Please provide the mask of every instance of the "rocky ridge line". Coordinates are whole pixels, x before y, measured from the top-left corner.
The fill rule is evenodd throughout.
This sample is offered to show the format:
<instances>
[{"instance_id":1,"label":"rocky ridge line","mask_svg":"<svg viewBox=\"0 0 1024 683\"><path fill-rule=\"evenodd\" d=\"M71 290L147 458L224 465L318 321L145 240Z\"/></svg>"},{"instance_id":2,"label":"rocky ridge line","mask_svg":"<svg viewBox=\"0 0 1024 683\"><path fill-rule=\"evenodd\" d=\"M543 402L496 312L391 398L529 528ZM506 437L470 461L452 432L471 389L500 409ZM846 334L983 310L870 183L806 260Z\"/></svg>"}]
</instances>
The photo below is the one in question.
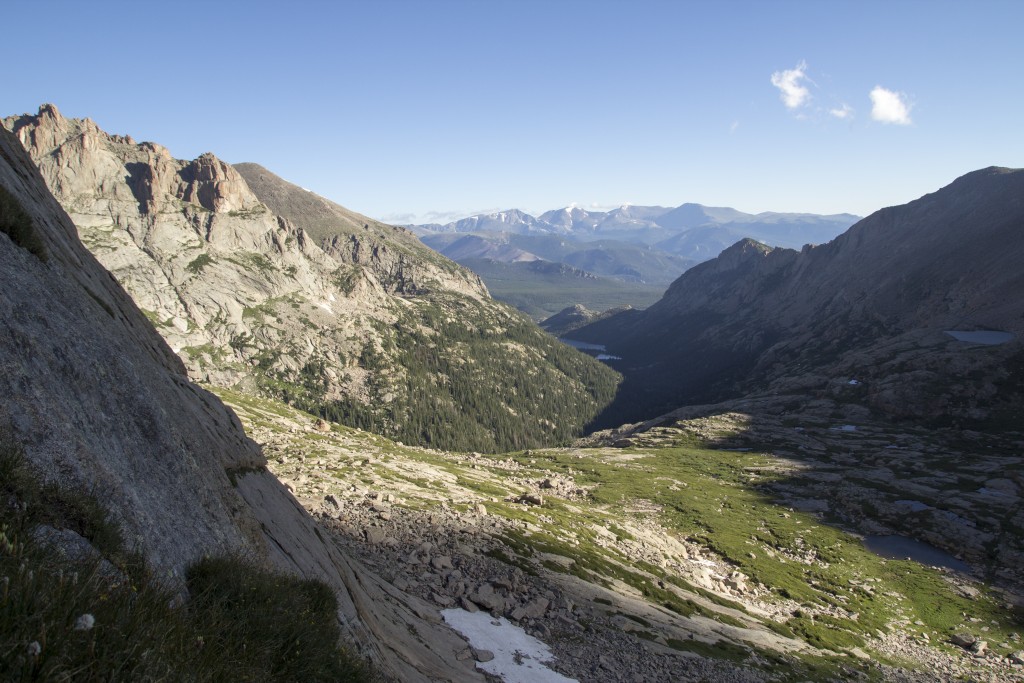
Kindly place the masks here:
<instances>
[{"instance_id":1,"label":"rocky ridge line","mask_svg":"<svg viewBox=\"0 0 1024 683\"><path fill-rule=\"evenodd\" d=\"M260 447L246 436L237 418L218 398L188 381L181 364L116 282L78 240L74 224L48 191L37 168L13 135L0 130L0 185L20 203L45 254L40 257L0 233L0 285L6 293L0 300L0 420L24 450L28 461L51 481L65 488L91 491L104 503L132 547L142 552L153 572L180 586L186 567L204 555L236 553L281 570L325 581L337 593L342 630L388 676L401 681L484 680L456 657L466 642L442 625L436 611L396 591L372 572L324 540L315 522L267 469Z\"/></svg>"},{"instance_id":2,"label":"rocky ridge line","mask_svg":"<svg viewBox=\"0 0 1024 683\"><path fill-rule=\"evenodd\" d=\"M461 420L458 432L473 439L472 448L495 450L497 441L520 438L529 444L568 438L596 413L615 381L613 372L584 357L573 358L514 309L491 300L478 277L424 246L405 230L377 223L297 187L256 166L243 164L240 171L207 153L192 161L175 160L163 146L105 133L90 119L66 119L50 104L33 114L2 119L31 154L52 192L74 221L83 243L125 288L197 381L285 398L333 419L368 425L408 440L435 442L452 436L432 419L442 406L449 411L439 421ZM517 393L510 387L478 399L472 389L490 381L498 363L504 378L513 365L528 386ZM580 414L556 424L546 419L551 401L563 408L581 407ZM495 413L512 423L498 436Z\"/></svg>"}]
</instances>

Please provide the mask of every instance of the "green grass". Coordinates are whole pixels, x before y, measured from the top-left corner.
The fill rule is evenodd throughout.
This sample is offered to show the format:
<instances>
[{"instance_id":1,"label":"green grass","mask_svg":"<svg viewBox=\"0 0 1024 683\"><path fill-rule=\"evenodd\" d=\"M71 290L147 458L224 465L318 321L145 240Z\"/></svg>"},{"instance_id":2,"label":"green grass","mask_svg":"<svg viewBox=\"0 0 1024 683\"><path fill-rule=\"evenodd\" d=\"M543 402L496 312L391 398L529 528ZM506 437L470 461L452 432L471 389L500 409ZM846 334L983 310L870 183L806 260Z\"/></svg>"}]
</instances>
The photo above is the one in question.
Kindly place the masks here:
<instances>
[{"instance_id":1,"label":"green grass","mask_svg":"<svg viewBox=\"0 0 1024 683\"><path fill-rule=\"evenodd\" d=\"M275 313L274 309L273 300L269 300L251 307L244 307L242 314L243 319L255 319L261 321L268 317L273 317Z\"/></svg>"},{"instance_id":2,"label":"green grass","mask_svg":"<svg viewBox=\"0 0 1024 683\"><path fill-rule=\"evenodd\" d=\"M222 367L228 354L222 347L217 347L210 343L196 346L187 346L182 349L189 357L197 361L201 368L205 368L208 364L214 367Z\"/></svg>"},{"instance_id":3,"label":"green grass","mask_svg":"<svg viewBox=\"0 0 1024 683\"><path fill-rule=\"evenodd\" d=\"M741 646L721 641L711 644L697 640L688 640L668 639L667 644L674 649L698 654L704 657L724 659L736 662L740 662L746 659L750 654L749 650Z\"/></svg>"},{"instance_id":4,"label":"green grass","mask_svg":"<svg viewBox=\"0 0 1024 683\"><path fill-rule=\"evenodd\" d=\"M757 488L750 486L745 468L770 466L775 459L762 453L725 451L700 447L690 436L681 435L674 445L622 451L645 456L628 462L615 462L594 452L545 451L511 456L524 466L534 459L545 472L574 472L577 484L592 486L588 511L597 506L607 514L621 514L630 501L646 499L661 507L661 523L678 535L707 548L760 585L769 587L775 600L792 600L812 608L773 629L786 635L796 635L818 647L839 651L865 645L865 638L895 620L922 621L925 626L910 628L945 638L954 631L972 630L963 613L983 620L977 624L990 626L985 639L1007 643L1011 632L1021 629L1021 619L985 593L973 601L957 595L938 571L910 561L883 560L865 549L859 540L806 514L790 511L776 504L762 487L787 475L762 472ZM557 528L576 531L580 545L573 547L545 533L508 541L575 558L576 562L569 571L583 578L599 576L619 579L641 591L649 600L684 614L706 610L648 583L643 574L664 574L657 568L634 562L628 572L610 558L609 549L596 547L580 527L580 520L564 517L555 506L543 511L556 519ZM807 616L817 609L838 608L851 617ZM665 575L662 579L693 591L690 585ZM740 606L720 597L714 602L735 608ZM672 491L672 480L686 485ZM498 504L488 510L503 513Z\"/></svg>"},{"instance_id":5,"label":"green grass","mask_svg":"<svg viewBox=\"0 0 1024 683\"><path fill-rule=\"evenodd\" d=\"M54 484L43 482L37 473L27 465L24 456L8 434L0 433L0 492L6 501L3 520L9 534L24 535L36 525L45 525L73 531L84 538L104 556L135 578L140 578L145 569L141 558L135 553L126 550L120 530L97 499L88 493L63 489ZM11 501L18 501L18 510L11 509Z\"/></svg>"},{"instance_id":6,"label":"green grass","mask_svg":"<svg viewBox=\"0 0 1024 683\"><path fill-rule=\"evenodd\" d=\"M190 609L198 619L204 648L224 652L228 668L210 677L211 680L351 681L369 679L368 670L357 657L338 646L340 635L336 614L337 600L331 589L322 582L282 575L256 569L241 557L206 558L191 567L187 574L187 583L192 597Z\"/></svg>"},{"instance_id":7,"label":"green grass","mask_svg":"<svg viewBox=\"0 0 1024 683\"><path fill-rule=\"evenodd\" d=\"M793 484L802 474L780 466L779 459L746 442L743 430L734 427L713 438L715 449L688 430L658 429L633 440L645 446L620 449L572 449L532 450L466 459L401 447L382 438L336 426L336 433L346 439L345 453L390 454L400 461L421 462L455 476L452 495L474 492L484 499L489 517L500 517L511 522L491 538L498 542L487 554L492 558L533 573L570 574L607 589L641 594L652 606L686 616L702 616L733 627L768 629L784 637L802 640L823 650L848 654L780 655L758 650L757 657L779 660L793 675L786 680L845 680L854 668L871 677L848 651L858 647L876 660L907 668L914 662L891 662L870 647L876 632L928 633L933 647L941 650L952 633L971 632L1003 655L1024 621L982 585L978 599L961 598L939 571L908 561L882 559L866 550L859 539L819 519L778 504L772 496L775 484ZM725 574L738 569L759 592L759 599L784 605L784 622L770 620L731 598L693 584L699 579L637 558L621 544L643 538L644 517L649 517L677 539L708 549ZM589 489L588 500L564 500L548 494L542 507L508 502L523 490L525 482L560 476L572 477L578 487ZM428 478L400 477L423 487L423 495L407 493L403 505L427 509L437 504L433 496L442 486L433 474ZM238 396L247 408L243 420L279 412L277 403ZM743 650L715 645L700 653L719 658L744 657ZM547 553L574 560L568 567L545 557ZM720 450L723 445L756 448L746 452ZM600 597L594 603L611 607L613 602ZM380 467L373 468L372 476L380 477ZM295 412L281 415L294 421Z\"/></svg>"},{"instance_id":8,"label":"green grass","mask_svg":"<svg viewBox=\"0 0 1024 683\"><path fill-rule=\"evenodd\" d=\"M228 215L232 217L237 217L247 219L253 218L268 213L268 210L266 206L262 204L256 204L248 209L238 210L233 210L228 212Z\"/></svg>"},{"instance_id":9,"label":"green grass","mask_svg":"<svg viewBox=\"0 0 1024 683\"><path fill-rule=\"evenodd\" d=\"M340 646L334 594L324 583L271 573L240 557L205 558L187 570L188 598L163 584L147 571L141 557L126 550L120 533L97 500L88 494L44 485L9 438L0 438L0 480L4 501L0 514L0 681L370 681L374 677L362 660ZM76 531L118 569L102 570L98 559L69 558L35 539L33 532L40 524Z\"/></svg>"},{"instance_id":10,"label":"green grass","mask_svg":"<svg viewBox=\"0 0 1024 683\"><path fill-rule=\"evenodd\" d=\"M279 270L269 258L262 254L254 252L239 251L228 257L227 260L240 266L246 270L252 272L258 272L264 276L267 276Z\"/></svg>"}]
</instances>

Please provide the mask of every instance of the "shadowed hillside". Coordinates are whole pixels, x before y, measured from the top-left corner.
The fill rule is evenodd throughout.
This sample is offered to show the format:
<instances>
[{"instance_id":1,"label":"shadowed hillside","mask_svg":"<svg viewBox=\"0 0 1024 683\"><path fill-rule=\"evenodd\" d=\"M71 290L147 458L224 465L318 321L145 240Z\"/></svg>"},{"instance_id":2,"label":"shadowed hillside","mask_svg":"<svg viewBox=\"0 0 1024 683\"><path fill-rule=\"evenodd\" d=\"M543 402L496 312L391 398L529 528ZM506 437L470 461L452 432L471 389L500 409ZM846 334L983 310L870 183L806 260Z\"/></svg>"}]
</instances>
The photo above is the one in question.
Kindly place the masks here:
<instances>
[{"instance_id":1,"label":"shadowed hillside","mask_svg":"<svg viewBox=\"0 0 1024 683\"><path fill-rule=\"evenodd\" d=\"M872 379L872 406L883 413L920 419L985 420L1012 411L1019 394L994 389L1011 380L1019 362L1024 319L1024 275L1017 265L1023 257L1019 226L1024 225L1024 172L990 167L964 176L943 189L908 204L877 211L828 244L796 251L770 248L750 240L740 241L715 259L687 271L649 310L614 316L574 332L574 338L607 345L609 352L624 359L614 365L627 377L614 404L597 422L606 426L649 417L682 405L741 395L752 390L803 382L810 388L823 385L833 373ZM981 348L952 340L943 330L1001 330L1014 334L1010 344Z\"/></svg>"}]
</instances>

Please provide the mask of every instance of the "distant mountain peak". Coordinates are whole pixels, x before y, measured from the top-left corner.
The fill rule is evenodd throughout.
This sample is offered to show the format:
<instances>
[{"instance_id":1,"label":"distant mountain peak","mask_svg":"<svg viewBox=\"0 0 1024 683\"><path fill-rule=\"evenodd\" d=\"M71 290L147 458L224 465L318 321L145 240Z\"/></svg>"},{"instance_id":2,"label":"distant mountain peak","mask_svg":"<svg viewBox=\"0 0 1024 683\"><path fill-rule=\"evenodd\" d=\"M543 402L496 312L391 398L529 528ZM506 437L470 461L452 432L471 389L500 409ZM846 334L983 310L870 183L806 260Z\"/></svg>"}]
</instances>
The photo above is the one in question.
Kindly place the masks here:
<instances>
[{"instance_id":1,"label":"distant mountain peak","mask_svg":"<svg viewBox=\"0 0 1024 683\"><path fill-rule=\"evenodd\" d=\"M473 216L444 225L412 226L421 235L458 232L479 234L501 232L523 235L557 235L591 241L596 239L611 240L657 248L669 254L697 261L708 260L741 238L750 237L767 244L798 249L807 243L819 244L829 241L858 220L857 216L846 214L823 216L812 214L775 213L749 214L727 207L712 207L694 203L685 203L675 208L624 204L608 211L589 211L574 204L546 212L537 217L517 209Z\"/></svg>"},{"instance_id":2,"label":"distant mountain peak","mask_svg":"<svg viewBox=\"0 0 1024 683\"><path fill-rule=\"evenodd\" d=\"M941 345L943 330L996 330L1018 336L1024 333L1024 278L1019 267L1024 251L1019 231L1024 223L1024 171L991 167L963 175L945 187L906 204L878 210L826 244L801 251L771 247L750 238L737 241L713 259L689 269L670 286L663 298L638 316L580 331L579 339L607 345L609 352L626 360L616 366L627 376L615 406L609 410L609 424L649 417L675 405L716 400L804 377L813 383L841 372L853 372L876 382L869 408L897 417L983 419L987 414L985 404L995 395L987 387L1005 372L1006 358L998 352L966 353ZM963 381L973 371L980 380Z\"/></svg>"}]
</instances>

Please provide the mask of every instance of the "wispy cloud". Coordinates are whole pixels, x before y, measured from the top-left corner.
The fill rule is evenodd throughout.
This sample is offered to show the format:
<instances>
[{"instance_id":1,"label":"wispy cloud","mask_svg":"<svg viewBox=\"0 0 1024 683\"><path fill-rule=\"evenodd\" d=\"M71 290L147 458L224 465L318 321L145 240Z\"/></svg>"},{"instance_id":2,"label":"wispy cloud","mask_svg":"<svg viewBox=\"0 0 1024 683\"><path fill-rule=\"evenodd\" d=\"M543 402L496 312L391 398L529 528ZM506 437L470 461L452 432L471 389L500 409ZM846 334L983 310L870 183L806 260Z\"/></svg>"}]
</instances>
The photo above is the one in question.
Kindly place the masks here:
<instances>
[{"instance_id":1,"label":"wispy cloud","mask_svg":"<svg viewBox=\"0 0 1024 683\"><path fill-rule=\"evenodd\" d=\"M843 103L838 107L829 110L829 114L834 117L843 120L853 119L854 111L847 103Z\"/></svg>"},{"instance_id":2,"label":"wispy cloud","mask_svg":"<svg viewBox=\"0 0 1024 683\"><path fill-rule=\"evenodd\" d=\"M906 95L877 85L870 93L872 104L872 119L887 124L908 125L912 123L910 116L911 105L906 100Z\"/></svg>"},{"instance_id":3,"label":"wispy cloud","mask_svg":"<svg viewBox=\"0 0 1024 683\"><path fill-rule=\"evenodd\" d=\"M802 82L811 82L806 75L807 63L802 61L793 69L774 72L771 76L771 84L779 89L781 98L784 104L788 109L795 110L807 104L811 98L810 90Z\"/></svg>"},{"instance_id":4,"label":"wispy cloud","mask_svg":"<svg viewBox=\"0 0 1024 683\"><path fill-rule=\"evenodd\" d=\"M740 124L738 120L734 120L731 124L729 129L730 133L735 133L735 132L738 128Z\"/></svg>"}]
</instances>

